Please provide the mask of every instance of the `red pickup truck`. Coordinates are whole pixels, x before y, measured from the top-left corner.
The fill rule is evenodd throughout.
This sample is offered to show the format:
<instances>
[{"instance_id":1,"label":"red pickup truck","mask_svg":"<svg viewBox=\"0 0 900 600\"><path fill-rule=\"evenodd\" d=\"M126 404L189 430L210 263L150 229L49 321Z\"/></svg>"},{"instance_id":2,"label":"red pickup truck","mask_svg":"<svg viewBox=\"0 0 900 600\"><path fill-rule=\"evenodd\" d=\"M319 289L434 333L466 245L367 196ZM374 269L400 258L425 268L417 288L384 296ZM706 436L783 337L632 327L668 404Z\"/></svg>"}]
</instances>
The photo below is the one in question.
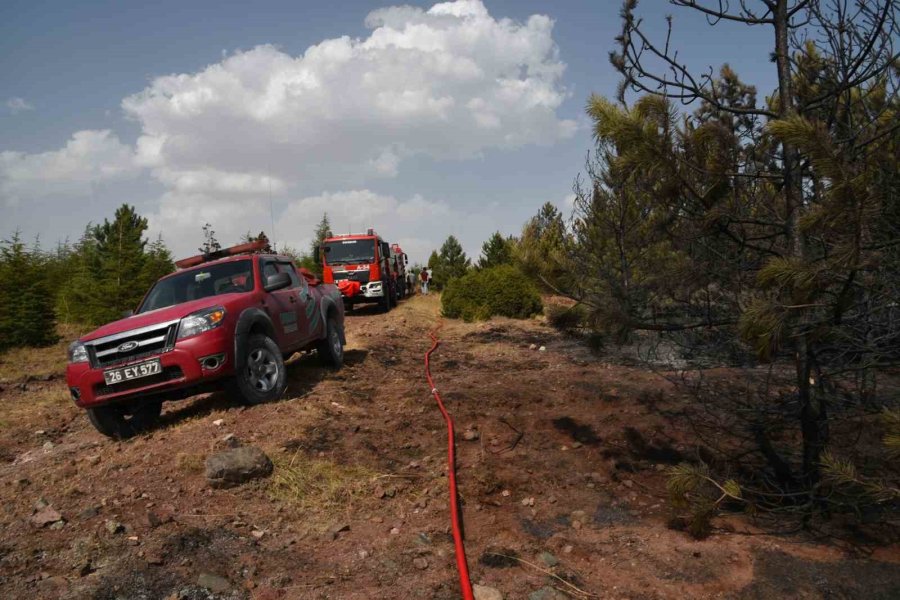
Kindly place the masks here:
<instances>
[{"instance_id":1,"label":"red pickup truck","mask_svg":"<svg viewBox=\"0 0 900 600\"><path fill-rule=\"evenodd\" d=\"M298 270L289 257L270 254L249 254L262 246L251 243L177 262L184 268L162 278L152 286L133 315L100 327L69 345L67 381L74 403L87 410L90 421L103 435L122 439L152 426L160 416L163 401L177 399L225 386L247 403L254 404L278 399L287 387L284 359L298 351L315 349L326 364L337 369L343 364L344 306L336 286L321 283L305 270Z\"/></svg>"}]
</instances>

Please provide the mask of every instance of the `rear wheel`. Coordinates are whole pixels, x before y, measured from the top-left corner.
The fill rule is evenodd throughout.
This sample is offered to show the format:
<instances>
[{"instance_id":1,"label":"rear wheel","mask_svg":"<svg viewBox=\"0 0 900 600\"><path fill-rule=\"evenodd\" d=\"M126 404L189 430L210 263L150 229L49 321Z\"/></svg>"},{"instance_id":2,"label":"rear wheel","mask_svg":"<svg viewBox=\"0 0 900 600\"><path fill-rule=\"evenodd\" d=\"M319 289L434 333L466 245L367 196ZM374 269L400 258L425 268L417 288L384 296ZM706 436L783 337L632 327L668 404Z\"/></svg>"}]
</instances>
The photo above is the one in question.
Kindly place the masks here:
<instances>
[{"instance_id":1,"label":"rear wheel","mask_svg":"<svg viewBox=\"0 0 900 600\"><path fill-rule=\"evenodd\" d=\"M335 369L339 369L343 364L344 350L338 325L333 317L328 317L326 333L326 337L318 342L317 347L317 352L326 365Z\"/></svg>"},{"instance_id":2,"label":"rear wheel","mask_svg":"<svg viewBox=\"0 0 900 600\"><path fill-rule=\"evenodd\" d=\"M378 305L381 312L389 312L391 307L390 292L386 287L383 287L384 292L382 297L379 300Z\"/></svg>"},{"instance_id":3,"label":"rear wheel","mask_svg":"<svg viewBox=\"0 0 900 600\"><path fill-rule=\"evenodd\" d=\"M244 349L243 360L238 363L243 365L236 373L233 381L232 390L242 401L248 404L259 404L276 400L283 394L287 386L286 372L282 353L275 342L266 335L256 334L250 336Z\"/></svg>"},{"instance_id":4,"label":"rear wheel","mask_svg":"<svg viewBox=\"0 0 900 600\"><path fill-rule=\"evenodd\" d=\"M151 428L158 422L162 407L162 401L150 401L132 405L127 404L102 406L88 409L88 418L95 428L102 434L115 439L126 439Z\"/></svg>"}]
</instances>

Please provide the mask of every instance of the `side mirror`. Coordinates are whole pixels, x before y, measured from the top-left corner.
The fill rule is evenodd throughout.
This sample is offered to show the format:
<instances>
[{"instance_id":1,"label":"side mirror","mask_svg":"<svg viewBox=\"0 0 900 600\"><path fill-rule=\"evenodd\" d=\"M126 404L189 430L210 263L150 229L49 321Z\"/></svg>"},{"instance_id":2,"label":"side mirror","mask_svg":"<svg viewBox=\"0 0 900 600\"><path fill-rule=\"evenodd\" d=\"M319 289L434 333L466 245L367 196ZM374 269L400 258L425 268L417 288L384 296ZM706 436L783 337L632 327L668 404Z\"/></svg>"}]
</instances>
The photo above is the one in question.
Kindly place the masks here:
<instances>
[{"instance_id":1,"label":"side mirror","mask_svg":"<svg viewBox=\"0 0 900 600\"><path fill-rule=\"evenodd\" d=\"M321 264L321 248L318 244L314 248L314 256L313 254L314 263L318 265Z\"/></svg>"},{"instance_id":2,"label":"side mirror","mask_svg":"<svg viewBox=\"0 0 900 600\"><path fill-rule=\"evenodd\" d=\"M268 276L264 287L267 292L276 291L291 286L291 279L288 273L281 272Z\"/></svg>"},{"instance_id":3,"label":"side mirror","mask_svg":"<svg viewBox=\"0 0 900 600\"><path fill-rule=\"evenodd\" d=\"M409 263L408 259L408 255L404 254L404 264L408 265Z\"/></svg>"},{"instance_id":4,"label":"side mirror","mask_svg":"<svg viewBox=\"0 0 900 600\"><path fill-rule=\"evenodd\" d=\"M134 315L134 310L130 309L126 310L123 310L121 314L122 318L128 318Z\"/></svg>"}]
</instances>

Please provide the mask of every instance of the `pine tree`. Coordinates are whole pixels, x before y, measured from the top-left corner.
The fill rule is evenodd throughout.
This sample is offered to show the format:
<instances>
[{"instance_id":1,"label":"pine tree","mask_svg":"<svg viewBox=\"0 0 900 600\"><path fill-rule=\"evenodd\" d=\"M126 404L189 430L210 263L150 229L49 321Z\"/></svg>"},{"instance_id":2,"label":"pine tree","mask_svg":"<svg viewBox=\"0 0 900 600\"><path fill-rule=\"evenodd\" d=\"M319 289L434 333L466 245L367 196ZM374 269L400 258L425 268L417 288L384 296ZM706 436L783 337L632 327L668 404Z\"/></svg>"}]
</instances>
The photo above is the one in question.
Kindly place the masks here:
<instances>
[{"instance_id":1,"label":"pine tree","mask_svg":"<svg viewBox=\"0 0 900 600\"><path fill-rule=\"evenodd\" d=\"M325 240L333 235L327 213L324 213L322 218L315 230L313 242L311 242L310 253L314 258L318 248L320 248Z\"/></svg>"},{"instance_id":2,"label":"pine tree","mask_svg":"<svg viewBox=\"0 0 900 600\"><path fill-rule=\"evenodd\" d=\"M143 290L147 290L161 277L174 271L174 265L171 253L164 243L161 235L159 235L156 240L148 246L141 275L142 285Z\"/></svg>"},{"instance_id":3,"label":"pine tree","mask_svg":"<svg viewBox=\"0 0 900 600\"><path fill-rule=\"evenodd\" d=\"M57 312L65 323L71 323L94 324L99 322L95 316L97 308L96 303L103 300L93 291L101 276L96 240L93 234L94 225L89 223L67 259L67 277L57 294L56 301Z\"/></svg>"},{"instance_id":4,"label":"pine tree","mask_svg":"<svg viewBox=\"0 0 900 600\"><path fill-rule=\"evenodd\" d=\"M437 251L433 250L428 259L427 264L427 268L433 270L438 267L440 262L440 258Z\"/></svg>"},{"instance_id":5,"label":"pine tree","mask_svg":"<svg viewBox=\"0 0 900 600\"><path fill-rule=\"evenodd\" d=\"M552 203L546 202L535 216L527 222L518 241L514 247L516 261L524 272L543 284L561 287L568 271L566 263L568 236L562 214Z\"/></svg>"},{"instance_id":6,"label":"pine tree","mask_svg":"<svg viewBox=\"0 0 900 600\"><path fill-rule=\"evenodd\" d=\"M53 307L53 297L48 288L46 272L41 267L40 250L28 252L17 230L11 239L0 243L0 349L24 346L48 346L59 340L56 331L56 319Z\"/></svg>"},{"instance_id":7,"label":"pine tree","mask_svg":"<svg viewBox=\"0 0 900 600\"><path fill-rule=\"evenodd\" d=\"M458 240L451 234L441 247L435 266L432 266L430 258L428 267L433 269L433 277L436 287L440 289L452 280L464 276L470 267L470 262Z\"/></svg>"},{"instance_id":8,"label":"pine tree","mask_svg":"<svg viewBox=\"0 0 900 600\"><path fill-rule=\"evenodd\" d=\"M120 318L125 310L134 310L146 291L146 275L144 270L146 261L145 248L147 243L143 236L147 228L147 220L136 213L134 207L124 204L116 211L114 221L104 220L104 224L95 226L92 233L95 240L99 271L99 280L92 286L90 291L92 308L90 316L92 322L107 322Z\"/></svg>"},{"instance_id":9,"label":"pine tree","mask_svg":"<svg viewBox=\"0 0 900 600\"><path fill-rule=\"evenodd\" d=\"M200 252L204 254L209 254L218 251L223 248L215 236L215 232L211 224L207 222L202 227L204 241L202 245L199 249Z\"/></svg>"},{"instance_id":10,"label":"pine tree","mask_svg":"<svg viewBox=\"0 0 900 600\"><path fill-rule=\"evenodd\" d=\"M478 262L478 267L482 269L489 268L505 264L512 264L512 238L504 238L499 231L493 234L482 246L482 254Z\"/></svg>"}]
</instances>

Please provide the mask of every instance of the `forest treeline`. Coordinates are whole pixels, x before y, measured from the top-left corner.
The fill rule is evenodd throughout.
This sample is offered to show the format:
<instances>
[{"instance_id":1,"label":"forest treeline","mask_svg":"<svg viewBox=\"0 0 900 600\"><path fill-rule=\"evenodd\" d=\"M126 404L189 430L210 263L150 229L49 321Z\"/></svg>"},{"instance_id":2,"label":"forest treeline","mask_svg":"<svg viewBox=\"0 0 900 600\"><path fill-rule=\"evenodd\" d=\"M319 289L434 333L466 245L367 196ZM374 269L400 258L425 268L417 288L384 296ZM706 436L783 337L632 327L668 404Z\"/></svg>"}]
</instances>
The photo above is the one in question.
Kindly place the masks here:
<instances>
[{"instance_id":1,"label":"forest treeline","mask_svg":"<svg viewBox=\"0 0 900 600\"><path fill-rule=\"evenodd\" d=\"M0 349L21 346L45 346L57 341L57 321L82 325L95 325L121 318L123 312L135 308L151 284L161 276L174 270L171 254L160 237L151 242L146 237L147 219L138 215L133 206L121 205L111 220L107 219L101 224L88 224L77 243L61 242L52 248L42 248L39 239L28 245L17 232L0 244Z\"/></svg>"},{"instance_id":2,"label":"forest treeline","mask_svg":"<svg viewBox=\"0 0 900 600\"><path fill-rule=\"evenodd\" d=\"M80 328L97 326L123 317L126 312L136 309L143 296L156 280L175 269L171 253L160 236L151 241L147 237L148 222L130 205L122 204L111 218L99 224L88 224L76 243L64 241L51 248L43 248L39 239L28 244L17 231L8 239L0 242L0 351L15 347L50 345L58 341L58 323L70 324ZM211 252L222 248L211 225L204 224L198 252ZM300 265L317 271L311 247L307 253L287 246L278 250L295 258ZM328 218L325 214L316 229L313 247L331 232ZM247 232L239 242L265 238L264 231L254 236Z\"/></svg>"}]
</instances>

